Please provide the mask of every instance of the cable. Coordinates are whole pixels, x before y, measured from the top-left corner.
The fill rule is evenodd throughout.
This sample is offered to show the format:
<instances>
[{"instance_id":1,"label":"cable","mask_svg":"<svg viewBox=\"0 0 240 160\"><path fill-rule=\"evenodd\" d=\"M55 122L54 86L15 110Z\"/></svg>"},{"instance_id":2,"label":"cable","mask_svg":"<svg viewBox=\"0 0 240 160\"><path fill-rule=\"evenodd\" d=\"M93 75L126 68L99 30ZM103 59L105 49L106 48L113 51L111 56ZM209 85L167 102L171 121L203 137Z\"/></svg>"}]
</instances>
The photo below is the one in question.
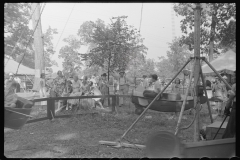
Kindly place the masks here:
<instances>
[{"instance_id":1,"label":"cable","mask_svg":"<svg viewBox=\"0 0 240 160\"><path fill-rule=\"evenodd\" d=\"M139 34L140 32L142 19L142 12L143 8L143 4L142 2L141 13L140 23L139 30Z\"/></svg>"},{"instance_id":2,"label":"cable","mask_svg":"<svg viewBox=\"0 0 240 160\"><path fill-rule=\"evenodd\" d=\"M75 3L68 18L66 22L63 30L61 34L55 47L55 50L57 48L58 44L63 33L68 22L74 8L76 4Z\"/></svg>"},{"instance_id":3,"label":"cable","mask_svg":"<svg viewBox=\"0 0 240 160\"><path fill-rule=\"evenodd\" d=\"M4 64L4 68L7 64L10 58L10 56L11 58L13 54L17 45L21 39L24 32L24 30L22 30L21 34L13 49L10 55L9 56L7 61L5 65ZM32 18L33 14L34 14L37 7L38 6L36 6L33 12L30 16L30 19ZM29 23L30 20L27 22Z\"/></svg>"},{"instance_id":4,"label":"cable","mask_svg":"<svg viewBox=\"0 0 240 160\"><path fill-rule=\"evenodd\" d=\"M39 22L41 18L41 15L46 5L46 3L45 3L41 12L39 16L39 18L35 27L34 32L33 30L32 37L31 35L25 48L25 51L31 39L35 32ZM25 52L23 56L23 57L19 63L16 73L17 75L19 67L23 60L25 56L26 52Z\"/></svg>"}]
</instances>

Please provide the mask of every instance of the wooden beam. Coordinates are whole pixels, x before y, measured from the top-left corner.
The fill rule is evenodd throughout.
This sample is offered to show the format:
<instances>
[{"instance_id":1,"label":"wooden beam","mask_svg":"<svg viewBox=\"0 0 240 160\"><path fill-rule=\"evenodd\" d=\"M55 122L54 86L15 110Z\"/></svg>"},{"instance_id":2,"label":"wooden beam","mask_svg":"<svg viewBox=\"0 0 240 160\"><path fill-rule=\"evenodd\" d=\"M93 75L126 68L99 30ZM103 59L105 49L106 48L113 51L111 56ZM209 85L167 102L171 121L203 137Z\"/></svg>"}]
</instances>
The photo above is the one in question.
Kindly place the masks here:
<instances>
[{"instance_id":1,"label":"wooden beam","mask_svg":"<svg viewBox=\"0 0 240 160\"><path fill-rule=\"evenodd\" d=\"M99 141L99 144L103 145L107 145L112 146L116 148L124 147L131 148L138 148L143 149L147 146L143 145L135 144L132 144L121 142L105 141Z\"/></svg>"},{"instance_id":2,"label":"wooden beam","mask_svg":"<svg viewBox=\"0 0 240 160\"><path fill-rule=\"evenodd\" d=\"M194 57L196 58L194 70L194 87L196 88L199 82L200 66L200 19L201 21L200 17L201 9L200 3L197 3L196 6L194 13L195 18L194 23ZM196 113L197 111L196 120L194 122L194 141L199 141L199 107L201 106L197 105L198 100L198 96L197 93L195 93L194 98L194 106L196 106Z\"/></svg>"}]
</instances>

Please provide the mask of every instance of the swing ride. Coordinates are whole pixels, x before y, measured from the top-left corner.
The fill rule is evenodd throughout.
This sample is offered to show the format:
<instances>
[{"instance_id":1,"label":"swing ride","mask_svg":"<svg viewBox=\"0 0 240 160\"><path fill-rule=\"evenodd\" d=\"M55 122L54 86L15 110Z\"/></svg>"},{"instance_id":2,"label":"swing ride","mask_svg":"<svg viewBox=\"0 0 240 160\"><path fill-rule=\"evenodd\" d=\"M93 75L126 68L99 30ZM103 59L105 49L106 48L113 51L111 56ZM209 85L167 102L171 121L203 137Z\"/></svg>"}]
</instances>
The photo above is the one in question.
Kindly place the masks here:
<instances>
[{"instance_id":1,"label":"swing ride","mask_svg":"<svg viewBox=\"0 0 240 160\"><path fill-rule=\"evenodd\" d=\"M204 57L200 57L200 19L201 7L199 3L197 3L194 13L195 18L194 25L195 23L194 36L194 57L191 57L175 76L168 83L161 92L157 94L155 98L151 100L149 99L146 100L141 94L137 96L135 94L133 97L132 102L135 103L136 107L143 106L145 108L138 117L132 124L117 141L113 142L109 141L99 141L99 144L108 145L119 148L122 147L145 148L146 153L148 158L170 158L174 157L185 158L199 158L203 157L216 158L227 158L235 156L235 145L236 141L235 138L220 139L216 140L200 141L198 140L199 136L199 115L200 109L201 99L206 99L207 104L210 117L212 124L213 122L209 101L207 94L206 86L200 63L200 59L206 62L206 63L217 75L227 86L227 87L231 89L231 87L218 73L212 66ZM194 77L194 105L191 106L195 109L194 115L194 119L191 124L186 127L180 127L180 125L183 113L188 107L189 100L190 100L188 95L191 84L189 83L182 102L179 104L182 104L180 113L176 128L175 134L169 132L163 131L157 132L151 136L147 140L146 145L123 143L122 141L124 138L136 124L146 112L149 109L160 111L176 111L178 107L174 107L178 102L177 95L170 106L169 94L165 94L163 93L166 89L191 60L194 61L191 72L190 77L190 83ZM182 143L178 135L179 131L188 128L194 123L194 142L188 143ZM203 86L199 86L199 79L201 78ZM166 107L172 108L167 110ZM164 105L163 101L167 101ZM205 96L202 95L204 91ZM179 98L183 96L178 96Z\"/></svg>"},{"instance_id":2,"label":"swing ride","mask_svg":"<svg viewBox=\"0 0 240 160\"><path fill-rule=\"evenodd\" d=\"M195 49L195 55L189 59L186 63L172 79L168 83L155 98L147 98L143 96L143 89L139 88L135 89L132 97L132 101L140 115L116 142L106 141L99 141L99 144L108 145L119 148L122 147L129 147L145 149L148 157L151 158L165 158L176 157L197 158L202 157L217 158L230 157L235 156L235 138L231 138L205 141L197 141L189 143L182 143L178 135L179 131L189 128L194 122L199 123L199 105L203 103L200 99L204 99L202 93L200 95L201 89L205 93L205 97L208 95L201 67L199 62L201 60L205 61L208 65L229 88L232 88L203 57L200 57L199 48L199 34L200 30L199 26L200 16L200 5L198 4L195 11L195 31L198 35L194 37ZM147 139L146 145L132 144L121 142L124 138L142 117L146 113L148 109L154 110L160 112L180 112L179 118L177 124L175 133L171 133L166 131L160 131L153 134ZM18 97L17 103L15 108L4 107L4 127L14 129L21 129L31 116L30 115L34 103L28 100ZM186 90L185 95L168 93L163 93L167 88L178 75L182 72L190 75L190 82L194 78L194 96L189 96L188 94L190 89L191 83L188 86ZM187 127L180 127L183 112L192 108L195 109L193 122ZM194 62L191 72L185 71L183 70L192 59ZM206 100L211 121L213 123L209 100L205 98ZM199 77L202 80L203 86L198 85ZM198 135L198 133L194 133L194 136ZM197 126L195 132L197 130L199 126ZM198 16L196 21L196 15Z\"/></svg>"},{"instance_id":3,"label":"swing ride","mask_svg":"<svg viewBox=\"0 0 240 160\"><path fill-rule=\"evenodd\" d=\"M30 116L31 110L32 112L32 108L34 104L34 103L23 98L19 97L17 97L16 107L12 108L8 107L4 107L4 127L12 129L21 129L26 123L30 117L33 118Z\"/></svg>"},{"instance_id":4,"label":"swing ride","mask_svg":"<svg viewBox=\"0 0 240 160\"><path fill-rule=\"evenodd\" d=\"M184 95L172 93L162 93L162 94L159 99L156 100L149 109L160 112L180 112L184 97ZM144 92L137 92L139 91L140 87L138 87L133 93L132 99L132 103L135 105L137 114L141 113L144 109L145 108L150 104L153 99L154 98L148 98L141 95ZM189 96L188 95L187 100L185 107L185 110L189 110L189 109L193 108L194 102L193 97ZM137 89L138 91L136 91Z\"/></svg>"}]
</instances>

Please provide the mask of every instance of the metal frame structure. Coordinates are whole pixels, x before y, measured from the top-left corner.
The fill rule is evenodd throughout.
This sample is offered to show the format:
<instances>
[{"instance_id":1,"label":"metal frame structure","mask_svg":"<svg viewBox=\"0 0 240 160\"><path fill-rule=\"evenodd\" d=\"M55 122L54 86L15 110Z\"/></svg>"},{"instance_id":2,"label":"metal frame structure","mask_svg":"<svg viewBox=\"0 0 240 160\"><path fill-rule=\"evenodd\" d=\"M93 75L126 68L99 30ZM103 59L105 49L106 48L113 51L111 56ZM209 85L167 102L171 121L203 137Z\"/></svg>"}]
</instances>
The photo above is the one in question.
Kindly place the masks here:
<instances>
[{"instance_id":1,"label":"metal frame structure","mask_svg":"<svg viewBox=\"0 0 240 160\"><path fill-rule=\"evenodd\" d=\"M231 89L231 87L220 75L213 67L205 58L206 57L190 57L189 59L184 65L177 73L168 83L163 89L152 101L144 110L132 124L117 141L118 142L106 141L99 141L100 144L103 144L118 147L135 147L144 148L143 145L136 144L132 144L124 143L121 142L124 138L136 124L140 119L147 111L151 106L160 96L172 82L182 71L187 64L192 60L194 60L193 69L194 69L196 61L196 60L200 60L200 59L207 63L211 69L215 72L220 79ZM181 109L177 125L175 133L175 135L178 135L179 131L179 129L182 117L186 102L188 94L189 89L191 85L191 82L190 84L189 82L185 96ZM203 85L205 96L208 97L207 95L206 86L204 78L201 67L200 65L200 74ZM211 112L209 100L207 98L207 104L209 112L210 120L211 118L211 123L213 123L213 120ZM191 81L193 77L194 70L192 70L190 75L190 83ZM196 91L196 87L198 86L194 86L194 94L197 95ZM199 112L199 110L196 110L196 112ZM199 98L201 97L197 96L199 100Z\"/></svg>"}]
</instances>

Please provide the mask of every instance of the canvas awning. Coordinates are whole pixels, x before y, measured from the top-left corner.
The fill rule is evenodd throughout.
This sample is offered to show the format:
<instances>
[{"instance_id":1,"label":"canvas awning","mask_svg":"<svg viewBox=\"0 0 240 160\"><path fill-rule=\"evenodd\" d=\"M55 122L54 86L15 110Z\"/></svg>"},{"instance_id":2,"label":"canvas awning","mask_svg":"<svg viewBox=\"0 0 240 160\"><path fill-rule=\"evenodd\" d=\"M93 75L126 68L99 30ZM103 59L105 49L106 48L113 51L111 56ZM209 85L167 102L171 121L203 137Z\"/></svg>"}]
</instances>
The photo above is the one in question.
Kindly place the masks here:
<instances>
[{"instance_id":1,"label":"canvas awning","mask_svg":"<svg viewBox=\"0 0 240 160\"><path fill-rule=\"evenodd\" d=\"M234 51L230 50L224 54L216 59L214 60L210 63L218 73L223 74L221 73L230 74L232 75L236 69L236 53ZM216 75L212 69L206 64L205 63L202 67L202 72L203 70L204 75L210 76L214 76Z\"/></svg>"},{"instance_id":2,"label":"canvas awning","mask_svg":"<svg viewBox=\"0 0 240 160\"><path fill-rule=\"evenodd\" d=\"M10 73L10 72L14 74L16 73L18 66L19 63L15 61L11 58L8 60L9 59L5 57L4 60L4 66L6 63L6 66L4 68L4 72L6 73ZM21 64L19 67L18 71L18 75L35 75L35 70L25 66Z\"/></svg>"}]
</instances>

